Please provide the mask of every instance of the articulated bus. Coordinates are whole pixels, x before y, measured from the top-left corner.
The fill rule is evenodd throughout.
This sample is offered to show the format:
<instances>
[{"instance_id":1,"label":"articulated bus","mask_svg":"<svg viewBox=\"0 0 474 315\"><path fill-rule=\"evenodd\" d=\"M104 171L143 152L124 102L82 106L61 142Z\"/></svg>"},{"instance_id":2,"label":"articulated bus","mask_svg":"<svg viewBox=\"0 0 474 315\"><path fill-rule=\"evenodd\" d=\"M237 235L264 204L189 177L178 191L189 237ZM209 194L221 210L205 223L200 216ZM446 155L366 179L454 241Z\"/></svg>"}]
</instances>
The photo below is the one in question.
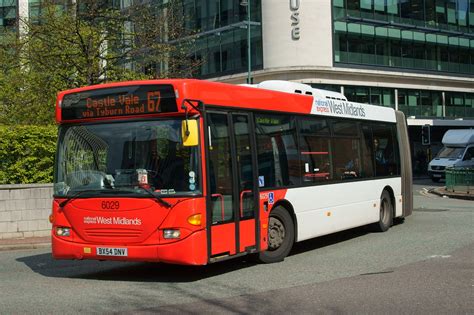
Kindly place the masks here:
<instances>
[{"instance_id":1,"label":"articulated bus","mask_svg":"<svg viewBox=\"0 0 474 315\"><path fill-rule=\"evenodd\" d=\"M59 129L55 169L53 209L50 218L52 225L52 252L55 259L87 259L162 262L178 264L203 265L251 253L265 263L281 261L288 255L294 243L340 231L366 225L377 231L387 231L395 220L401 221L412 212L412 189L410 156L406 123L403 113L385 107L349 102L342 94L315 89L305 84L281 81L267 81L254 85L234 85L189 79L124 82L93 86L65 91L58 95L56 117Z\"/></svg>"}]
</instances>

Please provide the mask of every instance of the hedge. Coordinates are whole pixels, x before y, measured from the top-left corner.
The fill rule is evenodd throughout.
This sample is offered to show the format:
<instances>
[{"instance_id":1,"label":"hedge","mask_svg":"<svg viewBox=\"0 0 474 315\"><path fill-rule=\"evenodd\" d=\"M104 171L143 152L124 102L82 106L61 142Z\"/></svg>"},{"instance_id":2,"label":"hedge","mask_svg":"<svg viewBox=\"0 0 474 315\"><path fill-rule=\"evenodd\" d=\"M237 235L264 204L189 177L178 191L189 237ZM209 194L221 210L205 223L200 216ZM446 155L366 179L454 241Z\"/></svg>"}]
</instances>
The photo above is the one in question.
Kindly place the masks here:
<instances>
[{"instance_id":1,"label":"hedge","mask_svg":"<svg viewBox=\"0 0 474 315\"><path fill-rule=\"evenodd\" d=\"M53 168L57 136L57 126L0 126L0 184L43 183L51 183L53 180Z\"/></svg>"}]
</instances>

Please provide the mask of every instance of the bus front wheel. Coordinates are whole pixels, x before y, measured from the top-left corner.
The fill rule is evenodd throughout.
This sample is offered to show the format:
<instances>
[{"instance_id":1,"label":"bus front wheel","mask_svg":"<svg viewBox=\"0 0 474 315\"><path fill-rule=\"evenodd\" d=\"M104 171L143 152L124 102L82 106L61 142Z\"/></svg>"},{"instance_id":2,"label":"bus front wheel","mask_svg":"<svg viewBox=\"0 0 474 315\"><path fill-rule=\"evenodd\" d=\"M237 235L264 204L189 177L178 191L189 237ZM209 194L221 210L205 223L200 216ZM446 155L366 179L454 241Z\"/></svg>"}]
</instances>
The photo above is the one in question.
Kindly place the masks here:
<instances>
[{"instance_id":1,"label":"bus front wheel","mask_svg":"<svg viewBox=\"0 0 474 315\"><path fill-rule=\"evenodd\" d=\"M284 207L278 206L272 210L270 214L268 228L268 249L258 254L259 261L266 263L272 263L282 261L289 253L293 245L295 237L295 231L293 221L287 210Z\"/></svg>"},{"instance_id":2,"label":"bus front wheel","mask_svg":"<svg viewBox=\"0 0 474 315\"><path fill-rule=\"evenodd\" d=\"M391 200L390 195L385 189L381 195L380 204L379 221L373 225L375 232L384 232L388 230L393 223L393 208Z\"/></svg>"}]
</instances>

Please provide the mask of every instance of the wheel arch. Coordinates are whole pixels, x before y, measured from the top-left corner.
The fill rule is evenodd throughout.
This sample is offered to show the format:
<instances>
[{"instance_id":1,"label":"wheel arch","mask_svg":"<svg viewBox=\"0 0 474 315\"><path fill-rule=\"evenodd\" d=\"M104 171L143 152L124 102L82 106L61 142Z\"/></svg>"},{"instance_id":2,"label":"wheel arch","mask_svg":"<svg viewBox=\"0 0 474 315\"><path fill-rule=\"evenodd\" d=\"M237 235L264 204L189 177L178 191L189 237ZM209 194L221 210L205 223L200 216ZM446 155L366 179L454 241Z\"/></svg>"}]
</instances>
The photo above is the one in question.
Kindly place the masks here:
<instances>
[{"instance_id":1,"label":"wheel arch","mask_svg":"<svg viewBox=\"0 0 474 315\"><path fill-rule=\"evenodd\" d=\"M390 199L392 206L392 218L395 218L396 216L396 209L395 196L394 191L391 186L387 186L389 185L385 186L383 190L382 191L381 196L383 192L383 191L387 191L389 193Z\"/></svg>"},{"instance_id":2,"label":"wheel arch","mask_svg":"<svg viewBox=\"0 0 474 315\"><path fill-rule=\"evenodd\" d=\"M298 240L298 227L297 220L293 205L286 199L281 199L276 202L275 202L270 211L277 207L277 206L281 206L287 210L291 217L293 221L294 228L295 234L295 242L299 241Z\"/></svg>"}]
</instances>

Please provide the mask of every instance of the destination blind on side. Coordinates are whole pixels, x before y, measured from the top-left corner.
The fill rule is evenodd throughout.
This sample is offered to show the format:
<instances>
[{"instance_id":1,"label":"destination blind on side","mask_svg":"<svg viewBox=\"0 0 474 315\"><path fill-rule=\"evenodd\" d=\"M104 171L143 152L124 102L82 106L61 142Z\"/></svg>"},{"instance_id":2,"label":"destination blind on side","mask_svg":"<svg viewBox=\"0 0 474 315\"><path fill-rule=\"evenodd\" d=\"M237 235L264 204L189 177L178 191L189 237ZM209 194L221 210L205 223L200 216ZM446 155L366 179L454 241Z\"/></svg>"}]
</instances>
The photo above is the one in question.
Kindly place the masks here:
<instances>
[{"instance_id":1,"label":"destination blind on side","mask_svg":"<svg viewBox=\"0 0 474 315\"><path fill-rule=\"evenodd\" d=\"M65 95L61 104L61 112L63 120L68 120L98 118L135 115L142 115L173 112L177 111L176 99L172 85L135 85L133 86L128 86L98 89Z\"/></svg>"}]
</instances>

